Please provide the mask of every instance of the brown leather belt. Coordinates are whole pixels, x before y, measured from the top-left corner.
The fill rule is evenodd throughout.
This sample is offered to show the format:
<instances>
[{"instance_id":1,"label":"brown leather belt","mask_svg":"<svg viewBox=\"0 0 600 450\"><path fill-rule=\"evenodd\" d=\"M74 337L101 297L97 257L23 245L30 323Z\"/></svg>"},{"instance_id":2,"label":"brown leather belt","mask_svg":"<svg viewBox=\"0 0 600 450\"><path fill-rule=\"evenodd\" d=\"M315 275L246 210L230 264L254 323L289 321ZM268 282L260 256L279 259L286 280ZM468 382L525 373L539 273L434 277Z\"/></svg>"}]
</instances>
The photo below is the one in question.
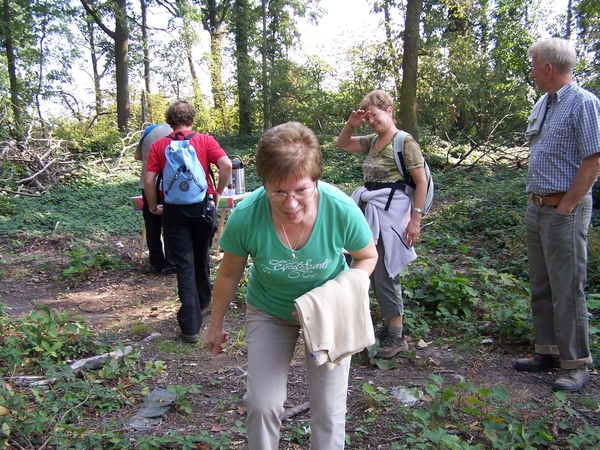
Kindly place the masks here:
<instances>
[{"instance_id":1,"label":"brown leather belt","mask_svg":"<svg viewBox=\"0 0 600 450\"><path fill-rule=\"evenodd\" d=\"M566 194L566 192L559 193L555 193L546 195L530 194L529 197L529 201L534 201L537 205L542 206L546 205L549 206L557 206Z\"/></svg>"}]
</instances>

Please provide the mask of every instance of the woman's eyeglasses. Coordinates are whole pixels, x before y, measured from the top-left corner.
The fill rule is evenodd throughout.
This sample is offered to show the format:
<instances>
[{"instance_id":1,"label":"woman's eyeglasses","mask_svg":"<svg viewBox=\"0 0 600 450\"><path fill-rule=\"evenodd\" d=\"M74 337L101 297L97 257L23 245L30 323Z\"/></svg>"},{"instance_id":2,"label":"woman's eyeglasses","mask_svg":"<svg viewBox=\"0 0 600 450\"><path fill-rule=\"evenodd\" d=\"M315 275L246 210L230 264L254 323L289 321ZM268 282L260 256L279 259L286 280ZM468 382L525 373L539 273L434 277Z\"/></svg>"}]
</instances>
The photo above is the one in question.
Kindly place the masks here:
<instances>
[{"instance_id":1,"label":"woman's eyeglasses","mask_svg":"<svg viewBox=\"0 0 600 450\"><path fill-rule=\"evenodd\" d=\"M291 195L297 200L303 200L308 198L312 196L316 190L316 183L313 187L309 188L304 188L293 191ZM288 198L289 194L287 192L279 191L274 191L268 194L270 199L275 202L285 202Z\"/></svg>"}]
</instances>

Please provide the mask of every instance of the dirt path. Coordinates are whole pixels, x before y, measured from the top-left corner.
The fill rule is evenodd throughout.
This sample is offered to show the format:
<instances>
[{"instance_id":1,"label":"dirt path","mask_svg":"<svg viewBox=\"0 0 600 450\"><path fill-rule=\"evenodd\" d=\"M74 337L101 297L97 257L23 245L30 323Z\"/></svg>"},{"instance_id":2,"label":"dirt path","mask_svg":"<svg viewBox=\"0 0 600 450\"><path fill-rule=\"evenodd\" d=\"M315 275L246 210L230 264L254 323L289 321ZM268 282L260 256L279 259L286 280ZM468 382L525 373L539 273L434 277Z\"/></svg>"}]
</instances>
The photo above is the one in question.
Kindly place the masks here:
<instances>
[{"instance_id":1,"label":"dirt path","mask_svg":"<svg viewBox=\"0 0 600 450\"><path fill-rule=\"evenodd\" d=\"M189 417L169 411L158 431L179 430L183 433L196 433L206 429L217 435L221 431L231 430L246 417L243 400L246 359L243 343L235 342L239 331L243 326L243 314L231 315L227 322L233 346L225 353L213 358L202 345L189 345L178 342L176 278L151 274L144 266L136 264L126 271L107 270L93 274L88 280L70 286L55 281L55 277L70 264L65 253L70 243L59 237L19 242L19 236L0 236L0 301L9 315L16 316L28 313L37 302L62 311L72 311L89 322L97 332L111 332L126 343L135 342L154 332L161 332L163 342L178 350L166 353L158 343L148 346L143 352L143 360L159 359L166 362L165 372L156 385L165 387L170 384L185 386L198 385L201 393L191 396L193 411ZM515 402L534 401L541 403L550 402L551 392L550 385L556 374L525 374L514 371L511 366L513 359L523 354L524 348L499 347L495 343L483 344L471 354L461 353L451 345L428 345L420 348L409 336L410 352L397 358L398 367L391 370L381 370L368 364L364 358L356 357L351 370L347 428L349 433L364 429L359 442L353 433L352 443L346 448L387 448L402 437L393 433L396 418L393 388L402 387L422 389L433 373L441 375L446 383L455 384L461 377L488 388L498 385L508 387ZM302 348L299 344L290 375L287 409L308 401ZM310 416L306 411L296 415L284 423L285 448L307 448L306 444L294 442L302 440L302 431ZM112 239L108 244L117 249L124 261L136 261L139 242L136 238ZM373 398L365 394L363 384L369 382L376 388L385 389L392 402L387 407L373 403ZM582 393L600 400L600 381L596 370ZM243 436L239 435L234 448L245 449ZM139 323L146 326L142 334L133 333ZM600 426L600 414L592 413L596 426ZM374 410L378 413L375 422L368 419ZM122 411L125 419L135 411Z\"/></svg>"}]
</instances>

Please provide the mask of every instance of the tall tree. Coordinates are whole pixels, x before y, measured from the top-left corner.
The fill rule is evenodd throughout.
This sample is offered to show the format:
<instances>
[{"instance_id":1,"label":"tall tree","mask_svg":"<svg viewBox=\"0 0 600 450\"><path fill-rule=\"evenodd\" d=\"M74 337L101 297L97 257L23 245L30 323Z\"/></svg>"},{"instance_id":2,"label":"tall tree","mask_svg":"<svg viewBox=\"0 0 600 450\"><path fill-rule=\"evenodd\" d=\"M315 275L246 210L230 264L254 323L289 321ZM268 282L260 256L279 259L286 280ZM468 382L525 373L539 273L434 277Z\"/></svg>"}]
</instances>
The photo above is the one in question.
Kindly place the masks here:
<instances>
[{"instance_id":1,"label":"tall tree","mask_svg":"<svg viewBox=\"0 0 600 450\"><path fill-rule=\"evenodd\" d=\"M102 112L102 102L103 98L101 88L101 80L102 76L99 69L99 64L97 51L96 38L94 23L95 23L92 17L86 12L86 27L88 43L90 51L90 55L92 64L92 76L94 88L95 106L96 115L99 116Z\"/></svg>"},{"instance_id":2,"label":"tall tree","mask_svg":"<svg viewBox=\"0 0 600 450\"><path fill-rule=\"evenodd\" d=\"M405 18L404 43L404 47L402 65L402 85L400 95L400 122L403 129L412 134L417 141L419 138L417 115L417 83L418 61L420 20L423 6L423 0L408 0Z\"/></svg>"},{"instance_id":3,"label":"tall tree","mask_svg":"<svg viewBox=\"0 0 600 450\"><path fill-rule=\"evenodd\" d=\"M200 39L195 29L194 25L201 20L201 14L189 0L159 0L159 4L166 8L173 16L173 18L180 18L182 21L181 34L180 38L183 51L185 55L189 70L194 99L194 104L197 110L204 109L200 80L197 73L194 55L194 48Z\"/></svg>"},{"instance_id":4,"label":"tall tree","mask_svg":"<svg viewBox=\"0 0 600 450\"><path fill-rule=\"evenodd\" d=\"M286 68L289 64L287 53L289 49L299 39L299 34L296 24L296 17L304 17L308 14L314 20L319 13L312 10L318 8L319 0L261 0L261 14L262 18L261 41L262 45L260 49L262 68L261 78L263 121L263 126L266 130L271 126L273 113L279 102L280 93L271 87L273 81L280 82L285 80L275 78L286 72Z\"/></svg>"},{"instance_id":5,"label":"tall tree","mask_svg":"<svg viewBox=\"0 0 600 450\"><path fill-rule=\"evenodd\" d=\"M396 43L400 41L401 37L395 34L391 14L393 8L402 8L395 0L384 0L381 2L375 2L373 10L376 12L383 12L384 16L385 44L387 51L387 56L385 65L386 71L390 74L394 81L394 95L398 100L401 94L402 76L401 78L402 62L402 58L398 49Z\"/></svg>"},{"instance_id":6,"label":"tall tree","mask_svg":"<svg viewBox=\"0 0 600 450\"><path fill-rule=\"evenodd\" d=\"M252 101L252 90L251 83L253 78L252 71L252 60L249 53L250 45L249 41L252 30L256 20L253 14L248 0L234 0L233 23L233 30L235 42L235 50L234 54L236 65L236 74L239 128L239 135L248 135L252 133L251 109Z\"/></svg>"},{"instance_id":7,"label":"tall tree","mask_svg":"<svg viewBox=\"0 0 600 450\"><path fill-rule=\"evenodd\" d=\"M210 67L211 89L214 103L214 107L221 120L221 125L228 129L224 88L222 78L223 65L222 56L222 44L225 33L224 24L230 10L230 0L226 0L218 2L214 0L201 1L202 21L205 30L209 32L210 40Z\"/></svg>"},{"instance_id":8,"label":"tall tree","mask_svg":"<svg viewBox=\"0 0 600 450\"><path fill-rule=\"evenodd\" d=\"M129 31L127 21L127 5L126 0L114 0L113 9L115 24L115 30L109 29L104 23L97 10L86 0L80 0L81 4L99 26L114 42L115 70L116 89L117 119L119 130L123 132L127 131L131 113L130 109L129 88L129 74L128 70L129 56L128 52L129 42Z\"/></svg>"},{"instance_id":9,"label":"tall tree","mask_svg":"<svg viewBox=\"0 0 600 450\"><path fill-rule=\"evenodd\" d=\"M140 0L141 18L142 22L141 24L142 42L143 64L144 93L142 103L142 122L146 122L148 115L146 109L147 107L150 112L150 117L152 114L152 107L150 98L151 80L149 45L148 29L149 29L147 18L147 0Z\"/></svg>"},{"instance_id":10,"label":"tall tree","mask_svg":"<svg viewBox=\"0 0 600 450\"><path fill-rule=\"evenodd\" d=\"M14 118L16 137L20 139L22 123L22 106L20 96L20 90L17 75L17 68L15 50L15 45L12 32L13 28L11 7L9 0L3 0L3 7L2 34L5 53L7 60L7 64L10 86L10 92L11 106Z\"/></svg>"},{"instance_id":11,"label":"tall tree","mask_svg":"<svg viewBox=\"0 0 600 450\"><path fill-rule=\"evenodd\" d=\"M578 40L586 52L580 59L577 69L578 75L585 80L584 84L586 88L596 92L600 97L600 0L579 0L575 5L575 21L577 29Z\"/></svg>"},{"instance_id":12,"label":"tall tree","mask_svg":"<svg viewBox=\"0 0 600 450\"><path fill-rule=\"evenodd\" d=\"M270 83L268 66L269 54L273 52L269 50L268 27L268 0L261 0L262 30L261 65L262 69L261 80L262 84L263 114L263 129L266 130L271 127L271 110L269 102L270 96L270 91L269 87Z\"/></svg>"}]
</instances>

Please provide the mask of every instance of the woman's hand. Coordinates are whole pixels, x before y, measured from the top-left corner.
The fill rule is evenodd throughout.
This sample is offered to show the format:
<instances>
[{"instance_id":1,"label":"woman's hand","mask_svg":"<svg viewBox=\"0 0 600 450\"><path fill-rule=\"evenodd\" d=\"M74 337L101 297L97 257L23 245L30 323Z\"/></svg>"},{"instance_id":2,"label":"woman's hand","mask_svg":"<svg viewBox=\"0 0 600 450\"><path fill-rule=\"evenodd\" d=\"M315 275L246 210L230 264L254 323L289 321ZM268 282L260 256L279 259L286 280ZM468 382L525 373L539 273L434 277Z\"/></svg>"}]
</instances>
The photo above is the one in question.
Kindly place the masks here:
<instances>
[{"instance_id":1,"label":"woman's hand","mask_svg":"<svg viewBox=\"0 0 600 450\"><path fill-rule=\"evenodd\" d=\"M223 349L222 344L228 340L228 334L224 330L224 320L228 307L235 295L239 281L243 274L246 264L247 257L240 257L225 251L216 278L213 291L213 304L210 322L204 338L204 343L214 356L218 355Z\"/></svg>"},{"instance_id":2,"label":"woman's hand","mask_svg":"<svg viewBox=\"0 0 600 450\"><path fill-rule=\"evenodd\" d=\"M369 113L364 110L361 109L357 110L353 110L348 120L348 124L354 129L355 129L361 126L366 119Z\"/></svg>"},{"instance_id":3,"label":"woman's hand","mask_svg":"<svg viewBox=\"0 0 600 450\"><path fill-rule=\"evenodd\" d=\"M416 243L420 235L420 218L412 217L410 221L409 221L405 230L404 237L409 247L413 247Z\"/></svg>"},{"instance_id":4,"label":"woman's hand","mask_svg":"<svg viewBox=\"0 0 600 450\"><path fill-rule=\"evenodd\" d=\"M368 113L361 109L352 112L346 124L340 133L336 141L336 146L341 149L348 152L363 152L359 137L353 137L354 130L362 125L362 124L368 115Z\"/></svg>"},{"instance_id":5,"label":"woman's hand","mask_svg":"<svg viewBox=\"0 0 600 450\"><path fill-rule=\"evenodd\" d=\"M222 328L213 325L212 320L205 334L204 343L212 354L213 356L217 356L223 349L222 344L228 341L228 334Z\"/></svg>"}]
</instances>

